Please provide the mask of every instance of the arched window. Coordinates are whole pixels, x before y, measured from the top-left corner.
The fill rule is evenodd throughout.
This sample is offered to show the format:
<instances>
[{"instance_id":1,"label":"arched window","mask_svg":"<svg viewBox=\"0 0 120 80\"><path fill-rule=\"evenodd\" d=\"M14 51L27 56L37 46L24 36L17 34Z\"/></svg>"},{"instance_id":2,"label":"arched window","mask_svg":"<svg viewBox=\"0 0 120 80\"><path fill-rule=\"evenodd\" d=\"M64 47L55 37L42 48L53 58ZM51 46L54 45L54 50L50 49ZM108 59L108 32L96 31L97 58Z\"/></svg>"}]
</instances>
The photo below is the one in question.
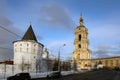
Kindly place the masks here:
<instances>
[{"instance_id":1,"label":"arched window","mask_svg":"<svg viewBox=\"0 0 120 80\"><path fill-rule=\"evenodd\" d=\"M102 61L99 61L98 64L102 64Z\"/></svg>"},{"instance_id":2,"label":"arched window","mask_svg":"<svg viewBox=\"0 0 120 80\"><path fill-rule=\"evenodd\" d=\"M79 36L79 41L81 41L81 33Z\"/></svg>"},{"instance_id":3,"label":"arched window","mask_svg":"<svg viewBox=\"0 0 120 80\"><path fill-rule=\"evenodd\" d=\"M18 44L15 44L15 48L17 45Z\"/></svg>"},{"instance_id":4,"label":"arched window","mask_svg":"<svg viewBox=\"0 0 120 80\"><path fill-rule=\"evenodd\" d=\"M79 44L78 47L81 48L81 44Z\"/></svg>"}]
</instances>

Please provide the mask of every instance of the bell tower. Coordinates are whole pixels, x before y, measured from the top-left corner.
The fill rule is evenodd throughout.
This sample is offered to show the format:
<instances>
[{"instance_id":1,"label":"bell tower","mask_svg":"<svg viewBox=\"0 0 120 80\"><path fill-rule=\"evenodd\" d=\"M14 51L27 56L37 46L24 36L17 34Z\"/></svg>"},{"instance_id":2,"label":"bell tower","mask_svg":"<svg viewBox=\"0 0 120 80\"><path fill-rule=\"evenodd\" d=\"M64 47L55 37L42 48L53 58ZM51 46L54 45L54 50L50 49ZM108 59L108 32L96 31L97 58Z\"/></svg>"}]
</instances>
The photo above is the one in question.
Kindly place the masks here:
<instances>
[{"instance_id":1,"label":"bell tower","mask_svg":"<svg viewBox=\"0 0 120 80\"><path fill-rule=\"evenodd\" d=\"M77 26L77 28L75 30L75 34L74 47L73 58L76 62L77 60L77 64L78 62L79 66L83 66L83 68L85 67L81 64L82 62L81 61L90 59L91 53L88 47L89 46L88 33L88 29L84 26L83 21L82 15L80 18L79 26ZM88 63L83 63L86 64Z\"/></svg>"}]
</instances>

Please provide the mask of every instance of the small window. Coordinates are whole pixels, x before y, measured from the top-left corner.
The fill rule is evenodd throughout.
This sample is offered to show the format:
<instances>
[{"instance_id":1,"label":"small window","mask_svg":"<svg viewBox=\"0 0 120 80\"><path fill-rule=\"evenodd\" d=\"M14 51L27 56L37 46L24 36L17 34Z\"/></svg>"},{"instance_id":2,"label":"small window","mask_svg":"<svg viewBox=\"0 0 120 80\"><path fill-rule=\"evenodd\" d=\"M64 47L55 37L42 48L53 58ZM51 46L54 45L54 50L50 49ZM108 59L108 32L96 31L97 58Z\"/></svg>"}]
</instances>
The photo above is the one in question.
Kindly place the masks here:
<instances>
[{"instance_id":1,"label":"small window","mask_svg":"<svg viewBox=\"0 0 120 80\"><path fill-rule=\"evenodd\" d=\"M99 60L98 64L102 64L101 60L100 62Z\"/></svg>"},{"instance_id":2,"label":"small window","mask_svg":"<svg viewBox=\"0 0 120 80\"><path fill-rule=\"evenodd\" d=\"M85 64L85 68L86 67L89 65Z\"/></svg>"},{"instance_id":3,"label":"small window","mask_svg":"<svg viewBox=\"0 0 120 80\"><path fill-rule=\"evenodd\" d=\"M81 41L81 35L79 35L79 41Z\"/></svg>"},{"instance_id":4,"label":"small window","mask_svg":"<svg viewBox=\"0 0 120 80\"><path fill-rule=\"evenodd\" d=\"M26 45L29 46L29 44Z\"/></svg>"},{"instance_id":5,"label":"small window","mask_svg":"<svg viewBox=\"0 0 120 80\"><path fill-rule=\"evenodd\" d=\"M17 44L15 44L15 47L17 47Z\"/></svg>"},{"instance_id":6,"label":"small window","mask_svg":"<svg viewBox=\"0 0 120 80\"><path fill-rule=\"evenodd\" d=\"M80 43L78 47L81 48L81 47Z\"/></svg>"},{"instance_id":7,"label":"small window","mask_svg":"<svg viewBox=\"0 0 120 80\"><path fill-rule=\"evenodd\" d=\"M22 44L19 45L22 46Z\"/></svg>"}]
</instances>

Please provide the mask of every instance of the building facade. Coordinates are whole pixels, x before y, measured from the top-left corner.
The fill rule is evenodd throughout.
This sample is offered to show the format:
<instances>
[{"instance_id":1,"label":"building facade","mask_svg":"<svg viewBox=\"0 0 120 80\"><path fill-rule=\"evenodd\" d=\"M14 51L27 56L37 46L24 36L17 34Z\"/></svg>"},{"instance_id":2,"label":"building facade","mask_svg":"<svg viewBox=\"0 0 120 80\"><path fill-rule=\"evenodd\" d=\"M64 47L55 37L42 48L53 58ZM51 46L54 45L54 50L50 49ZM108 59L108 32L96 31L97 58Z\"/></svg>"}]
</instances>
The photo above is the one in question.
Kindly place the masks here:
<instances>
[{"instance_id":1,"label":"building facade","mask_svg":"<svg viewBox=\"0 0 120 80\"><path fill-rule=\"evenodd\" d=\"M106 68L111 68L112 69L116 68L120 68L120 56L116 56L118 57L113 57L101 58L91 59L91 68L97 67L98 69L100 64L101 65Z\"/></svg>"}]
</instances>

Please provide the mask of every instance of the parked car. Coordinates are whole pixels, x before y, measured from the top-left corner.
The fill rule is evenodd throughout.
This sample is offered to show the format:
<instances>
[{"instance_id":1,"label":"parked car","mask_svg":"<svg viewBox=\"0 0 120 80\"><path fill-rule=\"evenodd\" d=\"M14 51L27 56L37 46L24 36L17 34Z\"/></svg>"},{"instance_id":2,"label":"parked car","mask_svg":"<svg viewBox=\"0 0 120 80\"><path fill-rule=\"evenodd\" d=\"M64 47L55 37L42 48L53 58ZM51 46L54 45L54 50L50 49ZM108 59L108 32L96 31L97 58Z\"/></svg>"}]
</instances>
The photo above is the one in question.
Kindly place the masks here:
<instances>
[{"instance_id":1,"label":"parked car","mask_svg":"<svg viewBox=\"0 0 120 80\"><path fill-rule=\"evenodd\" d=\"M54 72L52 73L47 75L47 78L58 78L62 77L61 72Z\"/></svg>"},{"instance_id":2,"label":"parked car","mask_svg":"<svg viewBox=\"0 0 120 80\"><path fill-rule=\"evenodd\" d=\"M31 77L29 73L19 73L13 76L8 77L7 80L31 80Z\"/></svg>"}]
</instances>

